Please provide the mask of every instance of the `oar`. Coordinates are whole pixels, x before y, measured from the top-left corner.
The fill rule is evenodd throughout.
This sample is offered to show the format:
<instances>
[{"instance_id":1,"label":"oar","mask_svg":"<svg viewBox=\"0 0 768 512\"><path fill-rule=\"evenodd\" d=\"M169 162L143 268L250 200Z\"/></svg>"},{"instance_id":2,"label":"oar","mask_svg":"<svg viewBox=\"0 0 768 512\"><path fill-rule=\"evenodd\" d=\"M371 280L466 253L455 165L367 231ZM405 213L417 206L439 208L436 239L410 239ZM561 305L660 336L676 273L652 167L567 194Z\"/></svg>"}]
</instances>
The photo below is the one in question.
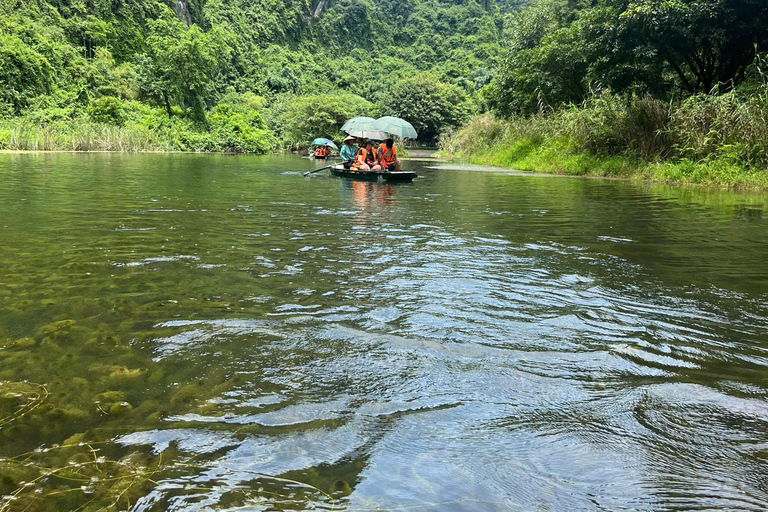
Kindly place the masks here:
<instances>
[{"instance_id":1,"label":"oar","mask_svg":"<svg viewBox=\"0 0 768 512\"><path fill-rule=\"evenodd\" d=\"M337 164L334 164L336 163L330 165L304 173L303 176L305 176L305 177L311 174L324 170L332 167Z\"/></svg>"}]
</instances>

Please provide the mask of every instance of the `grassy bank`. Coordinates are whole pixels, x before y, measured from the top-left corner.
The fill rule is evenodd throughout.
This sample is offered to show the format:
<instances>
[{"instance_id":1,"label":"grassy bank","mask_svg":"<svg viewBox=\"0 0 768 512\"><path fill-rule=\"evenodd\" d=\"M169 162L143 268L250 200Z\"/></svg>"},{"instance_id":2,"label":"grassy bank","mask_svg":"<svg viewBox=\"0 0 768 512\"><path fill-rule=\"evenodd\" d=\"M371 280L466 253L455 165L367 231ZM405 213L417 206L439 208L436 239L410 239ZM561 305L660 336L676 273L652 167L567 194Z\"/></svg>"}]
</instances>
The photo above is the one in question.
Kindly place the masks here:
<instances>
[{"instance_id":1,"label":"grassy bank","mask_svg":"<svg viewBox=\"0 0 768 512\"><path fill-rule=\"evenodd\" d=\"M207 111L204 125L180 109L173 109L171 116L163 109L153 108L138 102L109 98L94 100L87 109L63 108L50 108L31 111L23 116L0 118L0 150L37 151L85 151L166 152L174 151L267 153L275 150L279 142L265 124L258 107L251 104L254 100L245 95L231 95L230 102L220 104Z\"/></svg>"},{"instance_id":2,"label":"grassy bank","mask_svg":"<svg viewBox=\"0 0 768 512\"><path fill-rule=\"evenodd\" d=\"M581 106L524 118L501 120L489 115L477 117L462 128L442 138L443 151L450 156L474 163L556 174L630 178L736 187L768 188L768 113L761 95L741 96L734 92L719 96L697 96L678 104L666 104L655 99L605 94L597 95Z\"/></svg>"},{"instance_id":3,"label":"grassy bank","mask_svg":"<svg viewBox=\"0 0 768 512\"><path fill-rule=\"evenodd\" d=\"M110 151L133 152L166 152L179 151L202 152L236 152L265 153L275 150L277 140L266 130L247 131L243 130L233 130L229 127L220 127L209 132L196 129L183 122L172 122L151 126L144 124L128 124L124 126L78 119L41 124L18 118L0 121L0 150L35 151Z\"/></svg>"}]
</instances>

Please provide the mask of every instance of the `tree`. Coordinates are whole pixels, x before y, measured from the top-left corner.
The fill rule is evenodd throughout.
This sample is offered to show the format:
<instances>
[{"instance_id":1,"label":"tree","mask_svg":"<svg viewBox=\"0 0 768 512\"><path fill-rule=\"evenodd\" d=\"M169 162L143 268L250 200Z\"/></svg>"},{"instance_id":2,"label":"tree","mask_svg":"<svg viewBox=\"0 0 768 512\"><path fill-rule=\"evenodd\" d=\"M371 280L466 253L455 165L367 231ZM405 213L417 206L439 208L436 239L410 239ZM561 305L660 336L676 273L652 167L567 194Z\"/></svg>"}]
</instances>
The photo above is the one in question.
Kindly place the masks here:
<instances>
[{"instance_id":1,"label":"tree","mask_svg":"<svg viewBox=\"0 0 768 512\"><path fill-rule=\"evenodd\" d=\"M140 81L145 92L163 104L170 117L172 104L192 109L193 117L207 127L207 120L205 114L207 103L214 89L214 80L223 64L228 60L231 51L227 39L232 34L215 25L210 32L204 33L196 24L188 27L168 10L161 18L150 23L150 34L146 41L148 49L141 66Z\"/></svg>"},{"instance_id":2,"label":"tree","mask_svg":"<svg viewBox=\"0 0 768 512\"><path fill-rule=\"evenodd\" d=\"M423 140L434 140L443 129L457 126L468 119L473 110L465 92L457 86L441 82L428 73L422 73L414 77L402 80L395 84L381 102L381 114L400 117L410 122L419 133L419 138Z\"/></svg>"},{"instance_id":3,"label":"tree","mask_svg":"<svg viewBox=\"0 0 768 512\"><path fill-rule=\"evenodd\" d=\"M51 66L46 58L28 46L20 38L10 35L0 34L0 81L3 85L0 89L0 101L9 105L14 112L18 113L29 104L30 100L37 95L49 92L52 85L52 71Z\"/></svg>"},{"instance_id":4,"label":"tree","mask_svg":"<svg viewBox=\"0 0 768 512\"><path fill-rule=\"evenodd\" d=\"M273 107L273 128L282 133L283 142L287 145L308 145L312 139L322 136L332 138L340 134L340 128L346 120L359 116L371 116L376 115L376 110L374 105L363 98L346 92L331 93L296 97L292 95L283 96Z\"/></svg>"},{"instance_id":5,"label":"tree","mask_svg":"<svg viewBox=\"0 0 768 512\"><path fill-rule=\"evenodd\" d=\"M764 48L768 43L768 4L761 0L633 0L621 15L619 28L625 36L625 41L637 50L644 49L645 56L663 60L677 79L678 87L689 93L703 92L710 93L719 83L731 87L743 81L748 67L755 59L755 47Z\"/></svg>"},{"instance_id":6,"label":"tree","mask_svg":"<svg viewBox=\"0 0 768 512\"><path fill-rule=\"evenodd\" d=\"M568 103L580 103L595 89L607 87L615 92L650 93L657 97L666 98L732 88L744 80L747 69L756 57L755 49L768 47L768 5L762 0L537 0L511 17L507 35L507 56L490 90L490 104L500 113L507 115L535 111L542 102L554 107Z\"/></svg>"}]
</instances>

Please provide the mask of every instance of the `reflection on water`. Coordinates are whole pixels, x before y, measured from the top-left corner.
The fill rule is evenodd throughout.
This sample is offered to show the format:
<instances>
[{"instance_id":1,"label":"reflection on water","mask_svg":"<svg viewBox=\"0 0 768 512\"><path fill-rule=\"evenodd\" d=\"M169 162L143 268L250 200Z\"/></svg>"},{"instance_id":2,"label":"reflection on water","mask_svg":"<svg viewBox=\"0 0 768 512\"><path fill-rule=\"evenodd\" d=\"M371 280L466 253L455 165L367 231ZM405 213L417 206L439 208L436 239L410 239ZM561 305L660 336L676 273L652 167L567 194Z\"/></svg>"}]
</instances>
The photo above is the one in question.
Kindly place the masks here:
<instances>
[{"instance_id":1,"label":"reflection on water","mask_svg":"<svg viewBox=\"0 0 768 512\"><path fill-rule=\"evenodd\" d=\"M340 182L345 188L350 187L352 191L355 205L358 209L365 211L369 205L390 206L394 205L394 198L396 186L391 184L348 180Z\"/></svg>"},{"instance_id":2,"label":"reflection on water","mask_svg":"<svg viewBox=\"0 0 768 512\"><path fill-rule=\"evenodd\" d=\"M766 501L768 408L766 324L766 206L764 196L589 180L542 178L465 170L419 169L420 178L408 185L353 182L320 175L301 178L313 163L296 158L169 155L2 155L0 300L0 393L0 452L3 493L14 497L0 506L66 509L114 504L137 511L334 509L339 510L764 510ZM74 467L66 480L37 468ZM112 467L134 471L111 481Z\"/></svg>"}]
</instances>

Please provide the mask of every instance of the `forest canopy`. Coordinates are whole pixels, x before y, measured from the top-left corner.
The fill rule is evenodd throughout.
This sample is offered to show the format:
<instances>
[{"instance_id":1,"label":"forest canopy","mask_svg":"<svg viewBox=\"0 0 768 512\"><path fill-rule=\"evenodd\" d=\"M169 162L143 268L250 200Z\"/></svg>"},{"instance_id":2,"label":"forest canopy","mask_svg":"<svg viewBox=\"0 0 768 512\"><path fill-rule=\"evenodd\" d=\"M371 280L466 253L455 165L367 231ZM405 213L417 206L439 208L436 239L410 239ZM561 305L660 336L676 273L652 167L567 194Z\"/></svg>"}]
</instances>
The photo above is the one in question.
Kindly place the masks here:
<instances>
[{"instance_id":1,"label":"forest canopy","mask_svg":"<svg viewBox=\"0 0 768 512\"><path fill-rule=\"evenodd\" d=\"M340 117L357 115L395 115L412 121L427 144L486 111L508 119L587 103L599 92L680 102L692 97L742 91L763 80L763 68L756 65L768 45L768 3L758 0L145 0L0 0L0 147L36 148L37 133L61 134L76 127L84 135L68 149L89 149L88 133L108 132L142 142L126 148L213 151L264 151L305 145L315 136L337 137Z\"/></svg>"},{"instance_id":2,"label":"forest canopy","mask_svg":"<svg viewBox=\"0 0 768 512\"><path fill-rule=\"evenodd\" d=\"M221 130L234 130L228 139L236 139L244 121L223 122L221 118L234 109L215 110L220 104L259 104L259 111L248 131L267 130L277 137L262 143L287 146L305 143L314 136L337 136L324 120L314 127L290 124L314 105L316 120L338 119L338 115L398 114L424 126L423 140L434 140L442 130L457 126L478 111L477 92L489 84L502 56L503 16L517 5L515 1L377 0L141 0L0 0L0 82L0 116L41 126L66 126L76 122L106 123L128 130L162 130L174 140L175 149L205 150L215 146L210 117L216 111ZM429 82L431 90L416 101L407 97L416 75ZM434 119L422 119L420 112L433 112ZM260 97L257 103L239 97L245 95ZM445 91L456 104L445 105ZM403 110L410 104L416 111Z\"/></svg>"},{"instance_id":3,"label":"forest canopy","mask_svg":"<svg viewBox=\"0 0 768 512\"><path fill-rule=\"evenodd\" d=\"M506 52L501 69L496 74L489 97L496 111L506 116L535 112L543 105L581 104L597 89L608 89L616 93L648 94L659 99L682 99L691 95L727 92L748 79L748 71L759 53L768 51L768 3L757 0L534 0L509 17L504 36Z\"/></svg>"}]
</instances>

